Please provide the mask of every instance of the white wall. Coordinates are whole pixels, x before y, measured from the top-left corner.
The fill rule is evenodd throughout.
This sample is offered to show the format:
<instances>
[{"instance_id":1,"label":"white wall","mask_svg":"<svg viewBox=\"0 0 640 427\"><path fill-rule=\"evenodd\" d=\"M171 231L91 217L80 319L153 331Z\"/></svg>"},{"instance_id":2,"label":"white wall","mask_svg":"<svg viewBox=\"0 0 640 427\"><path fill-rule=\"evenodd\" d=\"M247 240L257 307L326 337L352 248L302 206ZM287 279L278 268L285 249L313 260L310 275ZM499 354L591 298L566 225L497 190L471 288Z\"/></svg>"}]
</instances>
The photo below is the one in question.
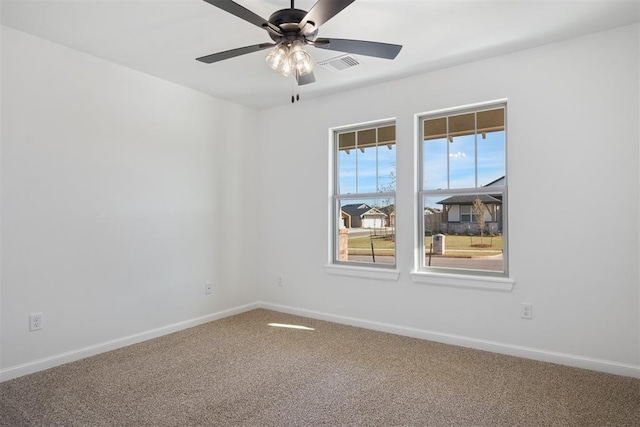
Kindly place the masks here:
<instances>
[{"instance_id":1,"label":"white wall","mask_svg":"<svg viewBox=\"0 0 640 427\"><path fill-rule=\"evenodd\" d=\"M639 242L639 61L638 26L631 26L379 85L261 112L261 239L261 299L273 307L370 326L391 325L405 331L421 331L444 340L524 354L560 356L571 363L586 359L636 375L640 373ZM493 292L413 283L409 274L413 268L414 161L414 114L508 97L508 155L511 276L516 280L512 292ZM328 275L323 268L328 258L328 128L393 117L397 117L397 233L399 281L380 281ZM520 319L519 303L533 303L533 320ZM341 74L319 74L316 78L339 79ZM281 130L282 117L287 117L286 133ZM366 72L355 68L344 72ZM303 209L305 215L291 215Z\"/></svg>"},{"instance_id":2,"label":"white wall","mask_svg":"<svg viewBox=\"0 0 640 427\"><path fill-rule=\"evenodd\" d=\"M5 27L2 31L2 138L1 183L2 187L1 364L7 378L16 367L75 352L97 346L97 352L126 342L122 338L144 333L185 323L256 301L254 270L245 268L248 242L256 235L255 201L245 193L256 182L256 112L68 49ZM42 311L45 325L42 331L28 332L28 314ZM204 283L214 282L213 295L204 296Z\"/></svg>"}]
</instances>

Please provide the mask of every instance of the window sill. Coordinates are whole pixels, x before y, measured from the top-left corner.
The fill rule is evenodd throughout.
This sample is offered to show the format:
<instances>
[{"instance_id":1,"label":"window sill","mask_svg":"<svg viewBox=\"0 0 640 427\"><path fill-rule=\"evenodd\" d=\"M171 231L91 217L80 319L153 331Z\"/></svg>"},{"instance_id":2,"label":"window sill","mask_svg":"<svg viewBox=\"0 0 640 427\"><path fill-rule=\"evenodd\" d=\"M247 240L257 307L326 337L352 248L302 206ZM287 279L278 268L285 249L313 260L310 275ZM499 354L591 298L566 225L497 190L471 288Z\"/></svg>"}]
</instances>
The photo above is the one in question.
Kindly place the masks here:
<instances>
[{"instance_id":1,"label":"window sill","mask_svg":"<svg viewBox=\"0 0 640 427\"><path fill-rule=\"evenodd\" d=\"M397 281L400 273L397 269L389 269L366 267L339 265L330 264L325 266L325 270L328 274L352 277L366 278L369 279L391 281Z\"/></svg>"},{"instance_id":2,"label":"window sill","mask_svg":"<svg viewBox=\"0 0 640 427\"><path fill-rule=\"evenodd\" d=\"M417 271L411 273L412 280L416 283L422 283L431 285L473 289L481 290L511 292L516 281L511 278L488 276L449 274Z\"/></svg>"}]
</instances>

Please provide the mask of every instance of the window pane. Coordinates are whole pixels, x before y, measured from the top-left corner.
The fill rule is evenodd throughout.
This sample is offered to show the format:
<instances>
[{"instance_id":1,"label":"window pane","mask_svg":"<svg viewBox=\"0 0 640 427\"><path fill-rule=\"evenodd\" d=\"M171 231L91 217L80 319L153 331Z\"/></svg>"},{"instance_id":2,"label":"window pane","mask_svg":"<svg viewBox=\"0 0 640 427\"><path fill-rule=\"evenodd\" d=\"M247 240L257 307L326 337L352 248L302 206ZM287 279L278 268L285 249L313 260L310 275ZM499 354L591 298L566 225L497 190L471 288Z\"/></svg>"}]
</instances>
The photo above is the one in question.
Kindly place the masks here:
<instances>
[{"instance_id":1,"label":"window pane","mask_svg":"<svg viewBox=\"0 0 640 427\"><path fill-rule=\"evenodd\" d=\"M357 134L358 141L357 142L359 148L376 147L377 135L375 127L374 129L369 129L358 131Z\"/></svg>"},{"instance_id":2,"label":"window pane","mask_svg":"<svg viewBox=\"0 0 640 427\"><path fill-rule=\"evenodd\" d=\"M423 143L423 189L448 189L447 148L447 141L445 137L440 139L426 140Z\"/></svg>"},{"instance_id":3,"label":"window pane","mask_svg":"<svg viewBox=\"0 0 640 427\"><path fill-rule=\"evenodd\" d=\"M467 135L450 138L449 149L450 188L472 188L476 187L475 176L475 135Z\"/></svg>"},{"instance_id":4,"label":"window pane","mask_svg":"<svg viewBox=\"0 0 640 427\"><path fill-rule=\"evenodd\" d=\"M394 192L396 189L396 147L395 142L384 145L379 145L377 149L378 151L378 187L377 192Z\"/></svg>"},{"instance_id":5,"label":"window pane","mask_svg":"<svg viewBox=\"0 0 640 427\"><path fill-rule=\"evenodd\" d=\"M424 141L438 139L442 139L447 137L447 117L443 117L439 118L424 120L423 127L423 135Z\"/></svg>"},{"instance_id":6,"label":"window pane","mask_svg":"<svg viewBox=\"0 0 640 427\"><path fill-rule=\"evenodd\" d=\"M460 222L464 223L468 223L472 222L473 219L471 205L461 205L460 208ZM470 223L466 226L470 228ZM470 232L470 230L467 231Z\"/></svg>"},{"instance_id":7,"label":"window pane","mask_svg":"<svg viewBox=\"0 0 640 427\"><path fill-rule=\"evenodd\" d=\"M347 194L356 193L356 165L355 142L355 133L352 133L353 139L350 145L347 141L347 138L342 138L343 134L339 136L340 146L337 159L338 165L338 194Z\"/></svg>"},{"instance_id":8,"label":"window pane","mask_svg":"<svg viewBox=\"0 0 640 427\"><path fill-rule=\"evenodd\" d=\"M385 145L391 143L395 143L396 136L395 131L395 125L389 125L391 126L386 126L378 128L378 145Z\"/></svg>"},{"instance_id":9,"label":"window pane","mask_svg":"<svg viewBox=\"0 0 640 427\"><path fill-rule=\"evenodd\" d=\"M461 136L475 135L475 113L467 113L465 114L449 116L448 119L448 136L451 138Z\"/></svg>"},{"instance_id":10,"label":"window pane","mask_svg":"<svg viewBox=\"0 0 640 427\"><path fill-rule=\"evenodd\" d=\"M338 244L336 260L343 261L364 263L395 264L395 202L394 197L383 199L339 200L339 215L337 235Z\"/></svg>"},{"instance_id":11,"label":"window pane","mask_svg":"<svg viewBox=\"0 0 640 427\"><path fill-rule=\"evenodd\" d=\"M424 197L424 245L425 255L424 266L461 269L467 269L500 272L504 271L502 227L502 194L446 194L428 195Z\"/></svg>"},{"instance_id":12,"label":"window pane","mask_svg":"<svg viewBox=\"0 0 640 427\"><path fill-rule=\"evenodd\" d=\"M505 123L504 118L505 114L505 108L498 108L496 109L481 111L477 112L477 132L480 134L500 131L504 131Z\"/></svg>"},{"instance_id":13,"label":"window pane","mask_svg":"<svg viewBox=\"0 0 640 427\"><path fill-rule=\"evenodd\" d=\"M375 193L377 190L376 175L376 167L377 147L366 144L361 147L358 142L358 150L356 151L357 167L357 186L356 193Z\"/></svg>"},{"instance_id":14,"label":"window pane","mask_svg":"<svg viewBox=\"0 0 640 427\"><path fill-rule=\"evenodd\" d=\"M448 117L449 163L449 180L450 184L449 188L472 188L476 186L475 174L476 170L475 157L475 113L468 113Z\"/></svg>"},{"instance_id":15,"label":"window pane","mask_svg":"<svg viewBox=\"0 0 640 427\"><path fill-rule=\"evenodd\" d=\"M496 132L490 132L478 137L478 185L482 187L489 185L500 185L504 186L503 182L496 181L505 176L505 142L504 131L498 131Z\"/></svg>"},{"instance_id":16,"label":"window pane","mask_svg":"<svg viewBox=\"0 0 640 427\"><path fill-rule=\"evenodd\" d=\"M356 132L347 132L338 135L339 150L344 150L348 152L355 148L355 138Z\"/></svg>"},{"instance_id":17,"label":"window pane","mask_svg":"<svg viewBox=\"0 0 640 427\"><path fill-rule=\"evenodd\" d=\"M425 235L429 236L443 232L442 225L446 220L446 215L443 210L443 205L439 203L442 200L449 196L444 196L437 195L435 196L428 196L424 198L424 227Z\"/></svg>"},{"instance_id":18,"label":"window pane","mask_svg":"<svg viewBox=\"0 0 640 427\"><path fill-rule=\"evenodd\" d=\"M493 110L479 111L477 114L477 130L478 136L477 140L478 160L478 186L497 185L504 186L504 182L499 181L505 174L505 113L504 108L491 109Z\"/></svg>"}]
</instances>

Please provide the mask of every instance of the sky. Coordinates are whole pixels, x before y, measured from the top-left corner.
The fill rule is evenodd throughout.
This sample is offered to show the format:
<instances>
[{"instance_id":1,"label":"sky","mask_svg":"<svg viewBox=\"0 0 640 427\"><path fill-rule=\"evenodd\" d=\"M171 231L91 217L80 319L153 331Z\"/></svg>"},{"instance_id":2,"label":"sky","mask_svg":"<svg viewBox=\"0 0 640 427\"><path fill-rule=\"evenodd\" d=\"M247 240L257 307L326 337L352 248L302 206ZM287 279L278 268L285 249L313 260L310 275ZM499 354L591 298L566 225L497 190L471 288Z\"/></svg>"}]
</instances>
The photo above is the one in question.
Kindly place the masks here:
<instances>
[{"instance_id":1,"label":"sky","mask_svg":"<svg viewBox=\"0 0 640 427\"><path fill-rule=\"evenodd\" d=\"M340 194L373 193L389 191L388 189L392 183L395 173L396 145L393 144L389 146L370 147L364 149L364 154L360 149L350 150L349 154L344 151L340 151L338 160L340 171L340 178L339 182ZM378 166L376 170L376 158Z\"/></svg>"},{"instance_id":2,"label":"sky","mask_svg":"<svg viewBox=\"0 0 640 427\"><path fill-rule=\"evenodd\" d=\"M423 180L423 190L474 188L481 187L505 175L504 131L487 133L484 139L478 134L477 141L478 150L477 155L477 183L476 176L475 135L471 135L452 138L453 142L449 143L445 138L423 142L423 169L424 173ZM449 181L447 184L447 163L449 168Z\"/></svg>"}]
</instances>

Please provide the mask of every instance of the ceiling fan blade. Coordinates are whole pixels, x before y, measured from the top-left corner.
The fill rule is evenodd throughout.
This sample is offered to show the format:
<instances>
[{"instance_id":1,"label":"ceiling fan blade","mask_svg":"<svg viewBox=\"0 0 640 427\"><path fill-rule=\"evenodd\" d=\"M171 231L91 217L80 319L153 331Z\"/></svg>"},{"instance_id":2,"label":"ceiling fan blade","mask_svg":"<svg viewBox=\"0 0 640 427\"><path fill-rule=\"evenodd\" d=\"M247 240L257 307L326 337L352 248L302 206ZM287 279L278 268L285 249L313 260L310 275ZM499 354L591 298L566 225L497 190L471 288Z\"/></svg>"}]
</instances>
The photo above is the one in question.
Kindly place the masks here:
<instances>
[{"instance_id":1,"label":"ceiling fan blade","mask_svg":"<svg viewBox=\"0 0 640 427\"><path fill-rule=\"evenodd\" d=\"M267 27L281 35L280 29L263 18L231 0L203 0L208 3L259 27L266 29Z\"/></svg>"},{"instance_id":2,"label":"ceiling fan blade","mask_svg":"<svg viewBox=\"0 0 640 427\"><path fill-rule=\"evenodd\" d=\"M299 28L303 29L308 22L312 22L315 28L319 27L329 20L356 0L318 0L312 7L307 14L302 20L299 25Z\"/></svg>"},{"instance_id":3,"label":"ceiling fan blade","mask_svg":"<svg viewBox=\"0 0 640 427\"><path fill-rule=\"evenodd\" d=\"M311 73L304 75L301 76L297 75L296 77L298 85L299 86L306 85L312 83L314 83L316 80L314 75L312 71Z\"/></svg>"},{"instance_id":4,"label":"ceiling fan blade","mask_svg":"<svg viewBox=\"0 0 640 427\"><path fill-rule=\"evenodd\" d=\"M394 59L398 54L402 48L402 45L398 45L385 43L358 40L326 38L318 38L311 44L315 47L324 49L357 54L388 59Z\"/></svg>"},{"instance_id":5,"label":"ceiling fan blade","mask_svg":"<svg viewBox=\"0 0 640 427\"><path fill-rule=\"evenodd\" d=\"M261 44L253 45L230 50L217 53L197 58L195 59L208 64L232 58L246 54L259 51L271 47L275 46L275 43L263 43Z\"/></svg>"}]
</instances>

